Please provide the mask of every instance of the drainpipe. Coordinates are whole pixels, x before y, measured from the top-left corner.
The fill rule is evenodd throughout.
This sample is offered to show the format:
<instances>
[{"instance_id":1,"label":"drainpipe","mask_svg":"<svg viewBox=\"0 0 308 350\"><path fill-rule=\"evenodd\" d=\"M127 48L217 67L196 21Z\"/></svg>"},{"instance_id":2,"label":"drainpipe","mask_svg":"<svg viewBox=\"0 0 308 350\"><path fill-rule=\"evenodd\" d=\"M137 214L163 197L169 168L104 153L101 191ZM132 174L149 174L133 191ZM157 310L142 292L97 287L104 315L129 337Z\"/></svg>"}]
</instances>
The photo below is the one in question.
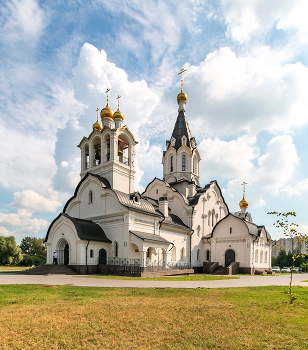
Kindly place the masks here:
<instances>
[{"instance_id":1,"label":"drainpipe","mask_svg":"<svg viewBox=\"0 0 308 350\"><path fill-rule=\"evenodd\" d=\"M89 239L86 247L86 274L88 274L88 262L87 264L88 251Z\"/></svg>"},{"instance_id":2,"label":"drainpipe","mask_svg":"<svg viewBox=\"0 0 308 350\"><path fill-rule=\"evenodd\" d=\"M190 254L189 261L191 265L192 248L192 236L194 232L194 230L192 230L190 234L189 245L190 243L189 252L190 250ZM193 206L192 209L192 214L191 225L191 229L193 226L193 215L195 206Z\"/></svg>"},{"instance_id":3,"label":"drainpipe","mask_svg":"<svg viewBox=\"0 0 308 350\"><path fill-rule=\"evenodd\" d=\"M258 237L257 235L256 237L253 241L253 259L252 263L253 267L253 275L255 271L254 268L255 257L254 254L255 254L254 251L254 244Z\"/></svg>"}]
</instances>

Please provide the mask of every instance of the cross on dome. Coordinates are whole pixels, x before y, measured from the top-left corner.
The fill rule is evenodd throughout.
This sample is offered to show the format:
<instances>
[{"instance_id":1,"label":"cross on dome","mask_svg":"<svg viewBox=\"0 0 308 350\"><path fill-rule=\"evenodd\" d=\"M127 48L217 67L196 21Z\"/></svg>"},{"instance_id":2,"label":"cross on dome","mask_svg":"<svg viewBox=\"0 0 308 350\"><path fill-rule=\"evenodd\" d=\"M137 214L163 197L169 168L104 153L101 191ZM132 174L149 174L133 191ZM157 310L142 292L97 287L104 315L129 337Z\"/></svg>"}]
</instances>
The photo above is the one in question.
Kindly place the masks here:
<instances>
[{"instance_id":1,"label":"cross on dome","mask_svg":"<svg viewBox=\"0 0 308 350\"><path fill-rule=\"evenodd\" d=\"M181 92L183 92L184 77L184 72L188 70L183 68L185 67L183 67L179 73L178 74L178 75L182 74L181 85Z\"/></svg>"},{"instance_id":2,"label":"cross on dome","mask_svg":"<svg viewBox=\"0 0 308 350\"><path fill-rule=\"evenodd\" d=\"M119 103L121 96L119 94L117 98L116 98L118 101L118 111L119 109Z\"/></svg>"},{"instance_id":3,"label":"cross on dome","mask_svg":"<svg viewBox=\"0 0 308 350\"><path fill-rule=\"evenodd\" d=\"M108 87L105 93L107 94L107 105L109 105L109 93L110 89Z\"/></svg>"}]
</instances>

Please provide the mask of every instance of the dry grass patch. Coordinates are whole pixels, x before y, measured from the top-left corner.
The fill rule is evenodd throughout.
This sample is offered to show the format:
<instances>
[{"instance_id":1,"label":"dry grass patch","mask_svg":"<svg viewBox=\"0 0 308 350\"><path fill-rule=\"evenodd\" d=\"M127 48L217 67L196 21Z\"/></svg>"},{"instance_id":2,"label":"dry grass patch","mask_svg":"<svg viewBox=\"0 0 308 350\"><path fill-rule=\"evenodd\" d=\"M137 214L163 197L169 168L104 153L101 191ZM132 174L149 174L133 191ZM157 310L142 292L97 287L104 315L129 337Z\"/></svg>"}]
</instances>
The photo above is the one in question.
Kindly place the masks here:
<instances>
[{"instance_id":1,"label":"dry grass patch","mask_svg":"<svg viewBox=\"0 0 308 350\"><path fill-rule=\"evenodd\" d=\"M0 287L0 349L7 349L308 349L307 330L308 287L294 287L295 292L299 295L299 301L293 306L287 303L288 295L281 293L286 291L287 287L265 287L222 289L162 289L125 289L72 287L54 286L54 287L10 285Z\"/></svg>"}]
</instances>

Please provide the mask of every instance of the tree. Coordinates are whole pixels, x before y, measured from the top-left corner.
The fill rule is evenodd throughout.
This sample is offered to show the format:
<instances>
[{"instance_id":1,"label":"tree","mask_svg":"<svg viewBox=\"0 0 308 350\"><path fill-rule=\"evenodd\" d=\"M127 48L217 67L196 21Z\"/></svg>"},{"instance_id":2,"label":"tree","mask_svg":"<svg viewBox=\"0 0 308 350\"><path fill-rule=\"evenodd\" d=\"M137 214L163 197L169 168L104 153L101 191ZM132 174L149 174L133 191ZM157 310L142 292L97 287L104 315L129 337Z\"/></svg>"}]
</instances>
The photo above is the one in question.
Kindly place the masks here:
<instances>
[{"instance_id":1,"label":"tree","mask_svg":"<svg viewBox=\"0 0 308 350\"><path fill-rule=\"evenodd\" d=\"M0 265L5 265L7 264L11 265L15 265L19 264L23 257L21 250L18 245L17 245L14 237L10 236L6 237L0 236Z\"/></svg>"},{"instance_id":2,"label":"tree","mask_svg":"<svg viewBox=\"0 0 308 350\"><path fill-rule=\"evenodd\" d=\"M34 237L30 237L28 236L24 238L23 238L20 245L21 250L24 255L23 259L20 264L20 265L25 266L29 266L36 265L34 266L43 265L46 263L46 250L43 244L43 239Z\"/></svg>"},{"instance_id":3,"label":"tree","mask_svg":"<svg viewBox=\"0 0 308 350\"><path fill-rule=\"evenodd\" d=\"M276 215L277 219L273 225L278 228L280 228L283 230L283 234L288 238L294 239L301 244L304 242L308 245L308 236L297 231L296 227L298 227L297 223L289 222L289 218L296 217L296 213L294 212L281 213L275 212L269 212L268 214ZM293 250L286 256L286 263L289 264L284 266L290 266L291 270L291 274L290 278L289 289L290 304L293 304L293 301L297 299L298 296L292 292L292 281L293 273L292 269L294 268L296 260L301 257L304 258L307 253L308 249L307 248L305 252ZM282 245L281 249L285 248ZM288 260L288 255L290 257Z\"/></svg>"},{"instance_id":4,"label":"tree","mask_svg":"<svg viewBox=\"0 0 308 350\"><path fill-rule=\"evenodd\" d=\"M23 238L20 245L21 250L23 254L27 254L31 256L36 256L40 258L46 258L46 250L43 244L43 239L41 238L32 237L26 236L28 237Z\"/></svg>"}]
</instances>

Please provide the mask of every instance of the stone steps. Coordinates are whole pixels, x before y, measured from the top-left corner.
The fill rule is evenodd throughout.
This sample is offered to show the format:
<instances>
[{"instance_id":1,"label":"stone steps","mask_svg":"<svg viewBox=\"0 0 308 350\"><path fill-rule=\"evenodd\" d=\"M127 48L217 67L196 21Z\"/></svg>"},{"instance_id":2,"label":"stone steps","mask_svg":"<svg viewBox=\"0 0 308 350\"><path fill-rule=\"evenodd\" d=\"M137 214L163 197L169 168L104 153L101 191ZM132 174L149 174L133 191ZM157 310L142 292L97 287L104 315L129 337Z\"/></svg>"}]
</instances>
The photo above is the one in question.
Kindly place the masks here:
<instances>
[{"instance_id":1,"label":"stone steps","mask_svg":"<svg viewBox=\"0 0 308 350\"><path fill-rule=\"evenodd\" d=\"M227 267L219 266L218 265L217 269L216 269L210 274L213 275L228 275L228 269Z\"/></svg>"},{"instance_id":2,"label":"stone steps","mask_svg":"<svg viewBox=\"0 0 308 350\"><path fill-rule=\"evenodd\" d=\"M43 265L45 266L40 266L26 270L20 271L20 274L33 275L39 275L58 274L73 275L77 274L70 266L66 265Z\"/></svg>"}]
</instances>

